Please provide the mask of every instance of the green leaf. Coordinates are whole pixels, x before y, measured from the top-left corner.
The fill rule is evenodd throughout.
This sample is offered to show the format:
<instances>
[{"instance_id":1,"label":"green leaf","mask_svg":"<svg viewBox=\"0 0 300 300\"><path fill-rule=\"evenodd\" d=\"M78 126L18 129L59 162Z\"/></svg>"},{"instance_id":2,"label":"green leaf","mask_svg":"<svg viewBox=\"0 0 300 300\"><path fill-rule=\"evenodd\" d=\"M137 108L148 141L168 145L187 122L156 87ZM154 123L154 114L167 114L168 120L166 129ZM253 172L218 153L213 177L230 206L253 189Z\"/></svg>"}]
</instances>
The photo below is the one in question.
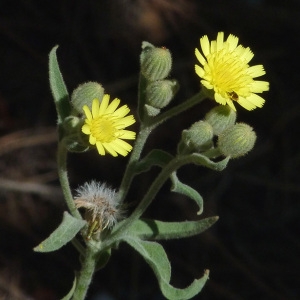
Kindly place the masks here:
<instances>
[{"instance_id":1,"label":"green leaf","mask_svg":"<svg viewBox=\"0 0 300 300\"><path fill-rule=\"evenodd\" d=\"M170 177L172 182L171 192L176 192L187 196L195 201L199 207L199 212L198 210L197 215L200 215L203 211L203 199L201 195L194 189L188 185L185 184L180 181L177 176L176 172L173 172Z\"/></svg>"},{"instance_id":2,"label":"green leaf","mask_svg":"<svg viewBox=\"0 0 300 300\"><path fill-rule=\"evenodd\" d=\"M158 280L159 285L162 292L164 296L168 299L175 300L190 299L199 293L202 289L204 285L208 278L209 272L210 271L206 270L203 277L199 279L195 279L190 286L182 289L176 288L170 285L171 271L171 267L168 259L163 247L159 244L155 242L144 241L139 239L127 238L126 237L125 241L138 252L141 254L153 270Z\"/></svg>"},{"instance_id":3,"label":"green leaf","mask_svg":"<svg viewBox=\"0 0 300 300\"><path fill-rule=\"evenodd\" d=\"M143 256L146 261L151 267L155 273L157 277L166 281L169 282L171 278L171 266L165 251L163 247L159 243L155 242L145 241L135 238L127 237L125 240L127 243Z\"/></svg>"},{"instance_id":4,"label":"green leaf","mask_svg":"<svg viewBox=\"0 0 300 300\"><path fill-rule=\"evenodd\" d=\"M230 159L230 157L226 157L226 158L218 162L211 161L209 158L203 155L196 153L194 153L190 156L192 157L192 161L194 164L204 166L213 170L218 171L222 171L227 165Z\"/></svg>"},{"instance_id":5,"label":"green leaf","mask_svg":"<svg viewBox=\"0 0 300 300\"><path fill-rule=\"evenodd\" d=\"M169 153L162 150L156 149L154 149L148 154L139 162L136 164L135 169L136 173L140 173L148 171L151 167L155 165L158 166L163 167L169 163L174 157L170 154Z\"/></svg>"},{"instance_id":6,"label":"green leaf","mask_svg":"<svg viewBox=\"0 0 300 300\"><path fill-rule=\"evenodd\" d=\"M98 258L96 266L96 270L99 270L105 267L109 260L111 255L111 248L108 249L103 251Z\"/></svg>"},{"instance_id":7,"label":"green leaf","mask_svg":"<svg viewBox=\"0 0 300 300\"><path fill-rule=\"evenodd\" d=\"M218 215L213 217L209 217L198 221L171 222L165 222L156 220L148 219L140 219L134 222L129 229L128 234L131 235L137 236L142 239L152 239L154 240L171 239L190 237L199 234L203 232L212 226L219 219Z\"/></svg>"},{"instance_id":8,"label":"green leaf","mask_svg":"<svg viewBox=\"0 0 300 300\"><path fill-rule=\"evenodd\" d=\"M58 46L55 46L51 51L49 55L49 74L50 86L56 107L57 112L58 116L58 123L60 124L64 119L70 115L71 109L69 99L69 95L60 70L57 59L56 52Z\"/></svg>"},{"instance_id":9,"label":"green leaf","mask_svg":"<svg viewBox=\"0 0 300 300\"><path fill-rule=\"evenodd\" d=\"M74 293L76 286L77 280L76 276L75 276L71 290L69 291L67 295L60 299L63 300L70 300L72 297Z\"/></svg>"},{"instance_id":10,"label":"green leaf","mask_svg":"<svg viewBox=\"0 0 300 300\"><path fill-rule=\"evenodd\" d=\"M75 218L71 216L68 212L64 212L62 223L50 234L50 236L37 246L34 249L34 251L39 252L49 252L57 250L66 244L73 239L76 235L85 225L86 221Z\"/></svg>"},{"instance_id":11,"label":"green leaf","mask_svg":"<svg viewBox=\"0 0 300 300\"><path fill-rule=\"evenodd\" d=\"M209 270L204 270L204 274L201 278L197 279L196 279L187 287L183 289L175 288L168 283L164 282L166 281L161 281L160 283L160 287L163 294L167 299L173 300L177 300L190 299L200 293L209 277Z\"/></svg>"}]
</instances>

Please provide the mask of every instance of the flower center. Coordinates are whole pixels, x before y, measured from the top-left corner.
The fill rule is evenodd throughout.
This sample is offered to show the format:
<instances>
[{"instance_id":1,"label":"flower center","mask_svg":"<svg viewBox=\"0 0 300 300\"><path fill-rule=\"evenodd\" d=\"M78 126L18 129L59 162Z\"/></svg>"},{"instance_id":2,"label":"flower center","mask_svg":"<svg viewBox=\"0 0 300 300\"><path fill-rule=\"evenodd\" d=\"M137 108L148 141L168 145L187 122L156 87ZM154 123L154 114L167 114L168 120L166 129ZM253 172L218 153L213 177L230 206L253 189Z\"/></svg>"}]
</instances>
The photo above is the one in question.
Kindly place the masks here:
<instances>
[{"instance_id":1,"label":"flower center","mask_svg":"<svg viewBox=\"0 0 300 300\"><path fill-rule=\"evenodd\" d=\"M97 141L99 141L103 143L108 143L114 140L115 140L116 136L117 129L115 126L114 121L111 117L105 116L99 116L91 121L90 128L91 134L95 137Z\"/></svg>"},{"instance_id":2,"label":"flower center","mask_svg":"<svg viewBox=\"0 0 300 300\"><path fill-rule=\"evenodd\" d=\"M207 56L207 63L204 67L205 73L205 79L209 81L214 87L215 92L219 93L225 98L229 98L236 101L238 100L238 96L246 96L250 94L249 85L253 80L252 78L247 72L248 64L234 51L230 51L226 48L223 49L213 53Z\"/></svg>"}]
</instances>

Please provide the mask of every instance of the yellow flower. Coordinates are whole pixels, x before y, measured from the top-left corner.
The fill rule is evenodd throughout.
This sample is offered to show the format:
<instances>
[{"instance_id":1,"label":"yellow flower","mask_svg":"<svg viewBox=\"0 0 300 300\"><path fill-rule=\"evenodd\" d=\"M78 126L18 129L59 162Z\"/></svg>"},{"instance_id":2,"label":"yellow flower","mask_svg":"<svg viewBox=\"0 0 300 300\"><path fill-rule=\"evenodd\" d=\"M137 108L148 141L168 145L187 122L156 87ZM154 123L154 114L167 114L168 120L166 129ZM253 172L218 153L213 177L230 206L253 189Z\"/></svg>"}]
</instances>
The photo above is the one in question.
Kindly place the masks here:
<instances>
[{"instance_id":1,"label":"yellow flower","mask_svg":"<svg viewBox=\"0 0 300 300\"><path fill-rule=\"evenodd\" d=\"M196 47L195 55L202 66L195 65L195 70L197 75L202 78L201 83L206 88L214 91L214 99L220 104L224 105L228 104L235 111L235 101L248 110L252 110L258 107L262 107L265 101L263 98L256 94L269 90L269 83L265 81L254 80L254 78L264 75L265 71L262 65L249 66L248 64L254 55L249 47L245 48L241 45L238 45L238 38L230 33L226 41L224 41L224 32L218 32L217 39L210 42L206 35L199 40L203 55Z\"/></svg>"},{"instance_id":2,"label":"yellow flower","mask_svg":"<svg viewBox=\"0 0 300 300\"><path fill-rule=\"evenodd\" d=\"M133 115L126 116L130 111L127 105L124 105L117 109L120 102L120 100L116 98L109 104L110 95L105 94L101 102L97 99L93 99L91 111L87 105L82 106L86 117L85 123L82 127L82 132L87 135L89 135L89 143L92 145L96 145L98 151L100 155L104 155L107 152L115 157L119 155L125 156L132 150L132 146L123 140L125 139L134 140L136 135L135 132L123 129L136 122Z\"/></svg>"}]
</instances>

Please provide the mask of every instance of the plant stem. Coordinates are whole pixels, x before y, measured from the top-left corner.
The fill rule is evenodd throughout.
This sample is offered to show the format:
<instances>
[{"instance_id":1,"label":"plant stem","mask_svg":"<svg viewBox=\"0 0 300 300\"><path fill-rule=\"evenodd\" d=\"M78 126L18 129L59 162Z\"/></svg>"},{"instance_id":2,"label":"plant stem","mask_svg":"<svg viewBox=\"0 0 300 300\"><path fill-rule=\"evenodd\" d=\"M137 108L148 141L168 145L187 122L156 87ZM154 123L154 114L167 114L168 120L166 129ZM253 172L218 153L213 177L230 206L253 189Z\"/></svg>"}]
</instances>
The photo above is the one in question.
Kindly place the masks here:
<instances>
[{"instance_id":1,"label":"plant stem","mask_svg":"<svg viewBox=\"0 0 300 300\"><path fill-rule=\"evenodd\" d=\"M150 124L155 124L155 127L164 122L170 118L175 116L179 114L197 104L203 101L207 96L203 90L203 89L198 93L196 94L180 104L156 116L151 119Z\"/></svg>"},{"instance_id":2,"label":"plant stem","mask_svg":"<svg viewBox=\"0 0 300 300\"><path fill-rule=\"evenodd\" d=\"M81 269L73 296L72 300L84 300L85 298L95 270L97 259L96 260L97 254L97 248L95 248L92 242L87 242L87 246L85 256L84 254L84 259L82 263L82 267Z\"/></svg>"},{"instance_id":3,"label":"plant stem","mask_svg":"<svg viewBox=\"0 0 300 300\"><path fill-rule=\"evenodd\" d=\"M152 127L143 127L143 125L142 125L134 146L123 177L118 193L119 203L123 202L126 196L133 178L135 174L135 164L139 159L145 143L150 133L151 133Z\"/></svg>"},{"instance_id":4,"label":"plant stem","mask_svg":"<svg viewBox=\"0 0 300 300\"><path fill-rule=\"evenodd\" d=\"M80 214L76 208L70 188L69 179L68 181L67 164L67 149L64 144L63 140L58 142L57 160L58 170L58 174L63 193L65 200L71 214L75 217L79 219L83 219L82 218Z\"/></svg>"},{"instance_id":5,"label":"plant stem","mask_svg":"<svg viewBox=\"0 0 300 300\"><path fill-rule=\"evenodd\" d=\"M120 203L124 201L128 191L131 183L135 174L135 164L139 159L144 146L150 134L158 125L172 117L173 117L182 112L203 101L206 97L205 93L201 89L201 91L187 100L180 104L161 114L156 117L150 118L146 118L145 122L141 123L141 128L136 140L134 147L129 160L120 186L118 195ZM142 88L140 88L139 95L139 103L144 100L144 96L142 92ZM143 78L140 78L140 85L144 84ZM141 114L142 112L138 112Z\"/></svg>"},{"instance_id":6,"label":"plant stem","mask_svg":"<svg viewBox=\"0 0 300 300\"><path fill-rule=\"evenodd\" d=\"M154 181L145 195L139 204L130 216L122 222L117 225L119 226L115 228L115 230L107 241L103 241L102 245L103 249L111 247L112 244L119 240L121 235L130 227L132 223L140 217L150 204L165 182L175 170L186 164L193 163L195 159L194 154L179 156L170 161L161 171Z\"/></svg>"}]
</instances>

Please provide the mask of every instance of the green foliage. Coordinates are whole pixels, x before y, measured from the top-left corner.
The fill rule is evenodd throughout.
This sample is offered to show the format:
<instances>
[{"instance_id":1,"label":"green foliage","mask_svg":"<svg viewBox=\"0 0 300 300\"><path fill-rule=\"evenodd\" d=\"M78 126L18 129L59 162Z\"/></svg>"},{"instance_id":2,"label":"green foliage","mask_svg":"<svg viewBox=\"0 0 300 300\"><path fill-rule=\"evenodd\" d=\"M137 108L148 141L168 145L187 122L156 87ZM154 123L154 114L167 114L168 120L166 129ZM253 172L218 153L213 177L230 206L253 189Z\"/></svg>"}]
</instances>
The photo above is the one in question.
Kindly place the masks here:
<instances>
[{"instance_id":1,"label":"green foliage","mask_svg":"<svg viewBox=\"0 0 300 300\"><path fill-rule=\"evenodd\" d=\"M170 263L166 254L163 247L159 244L155 242L146 241L136 238L131 238L127 237L125 241L138 252L142 255L145 260L150 266L154 272L156 276L161 290L163 294L167 299L178 300L186 299L190 299L199 293L202 289L205 283L208 278L208 272L206 272L202 278L194 280L191 285L183 289L175 288L170 284L171 274L171 268Z\"/></svg>"},{"instance_id":2,"label":"green foliage","mask_svg":"<svg viewBox=\"0 0 300 300\"><path fill-rule=\"evenodd\" d=\"M148 219L140 219L132 224L129 230L129 234L140 238L144 240L163 240L184 238L193 236L199 234L203 232L209 228L218 220L218 216L214 216L197 221L171 222L165 222L156 220Z\"/></svg>"},{"instance_id":3,"label":"green foliage","mask_svg":"<svg viewBox=\"0 0 300 300\"><path fill-rule=\"evenodd\" d=\"M171 176L172 184L171 191L179 193L187 196L195 201L199 208L199 210L197 213L199 216L203 211L203 199L201 195L194 189L188 185L181 182L178 178L176 172L173 172Z\"/></svg>"},{"instance_id":4,"label":"green foliage","mask_svg":"<svg viewBox=\"0 0 300 300\"><path fill-rule=\"evenodd\" d=\"M63 219L61 223L50 235L50 236L33 249L37 252L49 252L57 250L66 244L73 239L80 230L86 225L86 221L75 218L71 216L68 212L64 212Z\"/></svg>"},{"instance_id":5,"label":"green foliage","mask_svg":"<svg viewBox=\"0 0 300 300\"><path fill-rule=\"evenodd\" d=\"M199 103L207 97L205 89L173 108L167 107L177 92L179 85L176 80L168 79L172 65L172 58L169 49L156 47L144 41L140 58L141 67L138 98L138 115L141 123L139 132L118 191L113 212L117 211L124 203L134 177L149 170L156 165L160 171L131 214L118 223L119 219L109 215L111 206L106 204L113 199L98 199L99 192L94 192L90 186L87 189L89 199L80 199L82 208L86 209L84 220L76 207L68 179L67 168L67 152L83 152L88 150L90 143L86 136L82 137L82 126L85 121L82 115L82 105L88 105L91 109L91 101L96 97L101 101L104 91L101 84L91 82L80 85L72 94L72 105L59 67L56 54L58 46L54 47L49 54L49 73L50 85L57 111L59 135L58 154L58 173L66 203L73 216L65 212L62 222L47 239L33 249L38 252L48 252L57 250L72 240L82 255L82 269L75 279L71 290L62 300L76 299L83 300L86 294L94 272L105 267L111 256L111 249L118 246L120 242L126 242L140 254L150 266L154 272L163 295L168 299L190 299L201 291L209 276L209 271L205 270L202 277L193 281L190 285L182 289L173 287L170 283L171 275L171 266L164 248L155 241L190 237L201 233L209 228L219 219L215 216L194 221L168 222L142 218L143 214L168 179L172 182L171 191L184 195L195 201L199 208L197 214L203 213L203 198L194 188L183 182L177 177L177 170L190 163L216 171L222 171L227 165L232 154L227 151L228 137L224 135L228 129L235 126L236 114L228 107L218 107L206 115L206 121L199 120L187 130L183 130L182 139L179 143L177 156L156 148L141 158L143 148L149 136L155 128L170 118L176 116ZM85 225L89 229L96 221L103 220L105 216L113 221L101 223L92 234L82 241L83 245L74 238ZM234 146L239 149L249 140L241 139L239 130L233 137L234 141L229 142L230 147ZM103 131L110 127L99 118L97 125ZM217 147L212 136L220 134Z\"/></svg>"},{"instance_id":6,"label":"green foliage","mask_svg":"<svg viewBox=\"0 0 300 300\"><path fill-rule=\"evenodd\" d=\"M51 51L49 55L49 74L50 86L56 107L58 118L58 124L60 124L64 119L70 115L71 109L69 99L69 95L61 73L57 60L57 56L56 53L58 46L55 46Z\"/></svg>"},{"instance_id":7,"label":"green foliage","mask_svg":"<svg viewBox=\"0 0 300 300\"><path fill-rule=\"evenodd\" d=\"M69 291L67 295L60 299L63 300L71 300L75 290L77 281L76 277L75 277L73 282L71 290Z\"/></svg>"},{"instance_id":8,"label":"green foliage","mask_svg":"<svg viewBox=\"0 0 300 300\"><path fill-rule=\"evenodd\" d=\"M169 163L174 157L172 155L165 151L157 149L154 149L144 158L137 163L136 163L135 167L135 171L137 174L140 173L146 172L150 170L152 166L158 166L163 167Z\"/></svg>"}]
</instances>

